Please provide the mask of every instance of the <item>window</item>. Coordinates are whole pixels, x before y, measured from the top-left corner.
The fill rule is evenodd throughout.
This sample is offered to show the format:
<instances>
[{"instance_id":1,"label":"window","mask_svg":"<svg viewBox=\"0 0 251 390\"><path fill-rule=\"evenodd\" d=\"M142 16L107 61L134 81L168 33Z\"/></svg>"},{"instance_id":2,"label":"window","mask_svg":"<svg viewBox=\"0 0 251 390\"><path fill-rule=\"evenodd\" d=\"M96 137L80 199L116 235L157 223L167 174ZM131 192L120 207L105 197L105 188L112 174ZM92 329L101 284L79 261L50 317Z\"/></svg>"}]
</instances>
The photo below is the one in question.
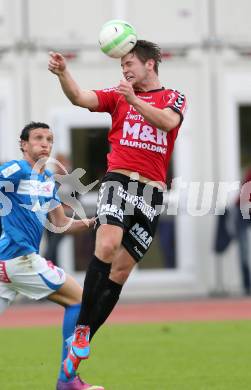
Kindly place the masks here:
<instances>
[{"instance_id":1,"label":"window","mask_svg":"<svg viewBox=\"0 0 251 390\"><path fill-rule=\"evenodd\" d=\"M96 128L90 127L84 128L72 128L71 130L72 158L71 156L73 169L80 168L84 168L86 172L83 178L83 184L87 185L98 179L99 180L103 177L106 171L107 164L106 163L106 156L109 151L109 148L107 140L107 134L108 128L100 127ZM84 233L74 236L74 249L75 267L76 271L86 270L90 260L94 251L95 235L93 231L88 231ZM98 191L98 185L93 189Z\"/></svg>"},{"instance_id":2,"label":"window","mask_svg":"<svg viewBox=\"0 0 251 390\"><path fill-rule=\"evenodd\" d=\"M239 108L239 120L240 138L239 136L240 142L240 162L242 173L243 174L245 174L246 169L251 167L251 105L240 105Z\"/></svg>"},{"instance_id":3,"label":"window","mask_svg":"<svg viewBox=\"0 0 251 390\"><path fill-rule=\"evenodd\" d=\"M108 128L102 128L75 128L71 129L72 161L73 169L81 167L85 169L86 173L83 179L86 185L94 181L103 177L106 171L107 165L106 160L106 156L109 151L107 136Z\"/></svg>"}]
</instances>

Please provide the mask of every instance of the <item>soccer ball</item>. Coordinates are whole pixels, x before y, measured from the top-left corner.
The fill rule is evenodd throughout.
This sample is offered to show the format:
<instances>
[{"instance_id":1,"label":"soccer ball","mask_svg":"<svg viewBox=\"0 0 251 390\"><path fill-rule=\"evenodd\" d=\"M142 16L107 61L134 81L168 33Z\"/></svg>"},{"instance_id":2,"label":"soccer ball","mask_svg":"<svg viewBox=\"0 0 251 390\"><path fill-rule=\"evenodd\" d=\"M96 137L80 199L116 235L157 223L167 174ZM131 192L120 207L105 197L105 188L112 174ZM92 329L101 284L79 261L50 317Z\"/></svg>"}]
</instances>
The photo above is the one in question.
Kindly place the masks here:
<instances>
[{"instance_id":1,"label":"soccer ball","mask_svg":"<svg viewBox=\"0 0 251 390\"><path fill-rule=\"evenodd\" d=\"M135 30L133 26L125 21L121 20L110 20L102 26L99 36L99 42L101 50L107 55L113 58L119 58L129 53L132 48L136 45L137 39L137 35Z\"/></svg>"}]
</instances>

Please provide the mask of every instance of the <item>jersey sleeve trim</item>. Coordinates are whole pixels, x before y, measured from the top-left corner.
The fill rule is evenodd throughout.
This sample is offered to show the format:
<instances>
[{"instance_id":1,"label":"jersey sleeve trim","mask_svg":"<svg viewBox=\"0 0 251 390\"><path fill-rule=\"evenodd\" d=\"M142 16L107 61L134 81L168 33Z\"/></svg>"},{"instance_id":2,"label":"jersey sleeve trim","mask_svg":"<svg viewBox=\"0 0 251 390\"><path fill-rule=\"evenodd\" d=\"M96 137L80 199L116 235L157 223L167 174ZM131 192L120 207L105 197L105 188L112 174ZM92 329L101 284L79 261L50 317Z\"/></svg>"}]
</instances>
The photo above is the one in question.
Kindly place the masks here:
<instances>
[{"instance_id":1,"label":"jersey sleeve trim","mask_svg":"<svg viewBox=\"0 0 251 390\"><path fill-rule=\"evenodd\" d=\"M166 107L166 108L170 108L171 109L180 115L180 121L179 125L181 125L184 119L183 113L177 108L171 105Z\"/></svg>"}]
</instances>

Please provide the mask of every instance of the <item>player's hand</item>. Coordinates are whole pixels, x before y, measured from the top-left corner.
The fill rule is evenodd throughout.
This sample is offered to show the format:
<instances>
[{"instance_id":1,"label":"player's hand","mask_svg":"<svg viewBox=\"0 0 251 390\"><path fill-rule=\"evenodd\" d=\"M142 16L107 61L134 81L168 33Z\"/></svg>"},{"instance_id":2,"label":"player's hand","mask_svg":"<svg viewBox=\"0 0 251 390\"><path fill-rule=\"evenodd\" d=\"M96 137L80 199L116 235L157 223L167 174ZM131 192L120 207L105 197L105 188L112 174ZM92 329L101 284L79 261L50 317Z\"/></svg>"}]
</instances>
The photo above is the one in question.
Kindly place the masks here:
<instances>
[{"instance_id":1,"label":"player's hand","mask_svg":"<svg viewBox=\"0 0 251 390\"><path fill-rule=\"evenodd\" d=\"M129 104L133 104L133 103L137 97L136 96L134 92L134 90L132 86L129 82L125 80L121 80L118 86L118 92L125 97L125 98Z\"/></svg>"},{"instance_id":2,"label":"player's hand","mask_svg":"<svg viewBox=\"0 0 251 390\"><path fill-rule=\"evenodd\" d=\"M59 75L65 71L66 67L66 61L62 54L53 52L49 52L49 56L48 69L49 70L53 73L57 75Z\"/></svg>"},{"instance_id":3,"label":"player's hand","mask_svg":"<svg viewBox=\"0 0 251 390\"><path fill-rule=\"evenodd\" d=\"M87 228L92 228L94 226L96 218L94 217L89 219L85 218L87 219L82 219L82 221Z\"/></svg>"}]
</instances>

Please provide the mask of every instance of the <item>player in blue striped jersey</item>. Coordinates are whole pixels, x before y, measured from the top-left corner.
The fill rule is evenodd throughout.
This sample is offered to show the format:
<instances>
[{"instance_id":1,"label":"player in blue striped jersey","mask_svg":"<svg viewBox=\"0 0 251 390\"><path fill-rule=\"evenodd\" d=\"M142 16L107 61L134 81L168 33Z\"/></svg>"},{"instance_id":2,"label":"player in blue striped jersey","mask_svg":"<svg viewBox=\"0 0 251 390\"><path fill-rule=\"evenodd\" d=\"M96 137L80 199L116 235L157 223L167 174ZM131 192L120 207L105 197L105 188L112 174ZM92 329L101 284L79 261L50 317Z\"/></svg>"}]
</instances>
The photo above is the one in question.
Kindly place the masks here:
<instances>
[{"instance_id":1,"label":"player in blue striped jersey","mask_svg":"<svg viewBox=\"0 0 251 390\"><path fill-rule=\"evenodd\" d=\"M64 306L65 310L63 325L63 343L61 363L67 355L66 340L74 331L76 320L78 316L82 297L82 289L75 280L62 269L54 265L39 255L39 247L44 227L48 226L55 231L61 230L71 233L84 231L93 225L94 219L73 219L65 215L63 207L57 194L53 174L45 168L45 164L49 157L53 146L53 133L47 124L39 122L32 122L25 126L20 135L20 145L23 155L23 160L13 160L4 164L0 168L0 210L3 230L0 239L0 314L14 301L17 294L22 294L32 299L38 300L46 297L50 300ZM90 385L84 382L76 375L70 378L66 377L61 364L59 376L57 383L57 390L103 390L103 387Z\"/></svg>"}]
</instances>

